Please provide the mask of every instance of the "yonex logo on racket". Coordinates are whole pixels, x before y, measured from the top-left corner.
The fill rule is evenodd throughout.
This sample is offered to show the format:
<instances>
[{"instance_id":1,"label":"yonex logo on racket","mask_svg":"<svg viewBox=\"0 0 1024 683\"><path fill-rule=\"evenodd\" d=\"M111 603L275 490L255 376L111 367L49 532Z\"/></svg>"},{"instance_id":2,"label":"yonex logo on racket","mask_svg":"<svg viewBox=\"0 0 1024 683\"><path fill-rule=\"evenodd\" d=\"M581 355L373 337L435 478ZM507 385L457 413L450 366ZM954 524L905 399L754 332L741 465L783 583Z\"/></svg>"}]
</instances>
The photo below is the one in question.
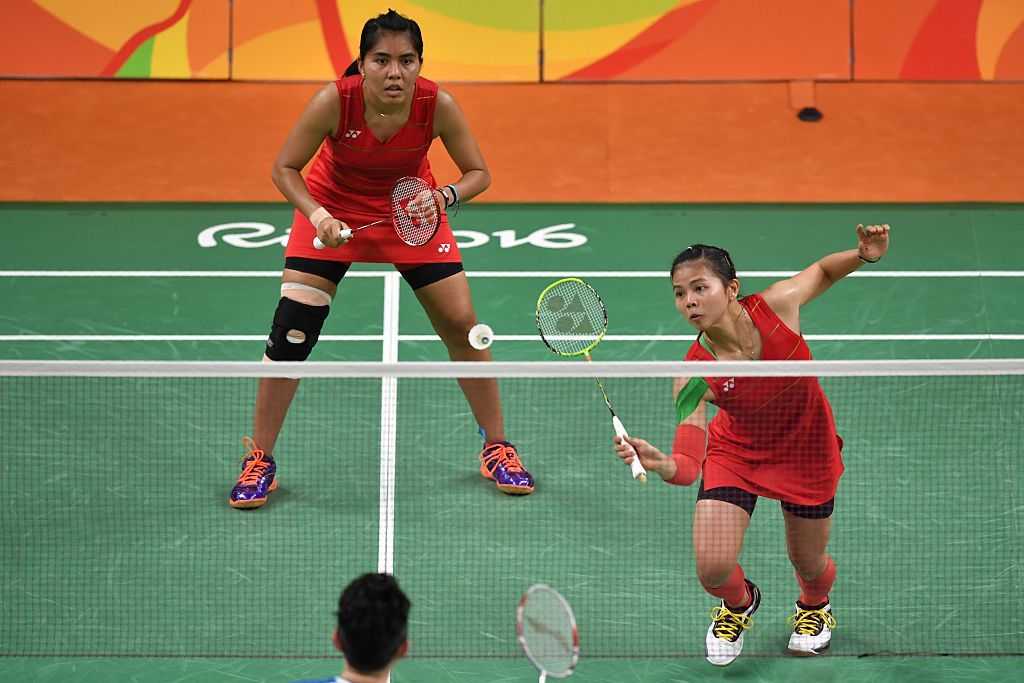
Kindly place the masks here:
<instances>
[{"instance_id":1,"label":"yonex logo on racket","mask_svg":"<svg viewBox=\"0 0 1024 683\"><path fill-rule=\"evenodd\" d=\"M564 278L547 287L538 299L537 310L537 324L542 338L551 350L563 356L584 355L599 343L607 327L607 318L603 303L595 290L578 278Z\"/></svg>"},{"instance_id":2,"label":"yonex logo on racket","mask_svg":"<svg viewBox=\"0 0 1024 683\"><path fill-rule=\"evenodd\" d=\"M597 333L585 309L581 304L578 296L572 296L568 298L558 295L550 295L545 300L545 307L550 313L559 314L555 322L556 333L562 335L583 335L592 336Z\"/></svg>"}]
</instances>

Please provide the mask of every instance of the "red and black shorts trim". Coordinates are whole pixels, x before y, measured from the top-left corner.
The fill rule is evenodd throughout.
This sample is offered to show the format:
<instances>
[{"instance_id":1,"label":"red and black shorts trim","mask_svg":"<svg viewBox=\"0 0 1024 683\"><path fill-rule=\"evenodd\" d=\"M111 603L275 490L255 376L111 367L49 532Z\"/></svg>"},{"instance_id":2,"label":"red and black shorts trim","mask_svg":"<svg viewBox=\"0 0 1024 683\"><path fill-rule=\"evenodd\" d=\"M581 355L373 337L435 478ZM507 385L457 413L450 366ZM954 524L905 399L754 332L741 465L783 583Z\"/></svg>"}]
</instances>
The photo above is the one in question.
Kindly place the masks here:
<instances>
[{"instance_id":1,"label":"red and black shorts trim","mask_svg":"<svg viewBox=\"0 0 1024 683\"><path fill-rule=\"evenodd\" d=\"M718 487L706 490L702 478L697 495L697 500L718 500L738 506L752 516L758 499L757 495L737 487ZM823 503L809 506L790 503L781 500L782 508L794 515L806 519L824 519L832 516L834 509L835 497Z\"/></svg>"},{"instance_id":2,"label":"red and black shorts trim","mask_svg":"<svg viewBox=\"0 0 1024 683\"><path fill-rule=\"evenodd\" d=\"M394 264L413 290L435 283L463 271L465 266L460 262L443 262L439 263L413 264ZM333 261L298 257L286 257L285 262L285 268L322 277L329 280L338 285L351 266L350 262Z\"/></svg>"}]
</instances>

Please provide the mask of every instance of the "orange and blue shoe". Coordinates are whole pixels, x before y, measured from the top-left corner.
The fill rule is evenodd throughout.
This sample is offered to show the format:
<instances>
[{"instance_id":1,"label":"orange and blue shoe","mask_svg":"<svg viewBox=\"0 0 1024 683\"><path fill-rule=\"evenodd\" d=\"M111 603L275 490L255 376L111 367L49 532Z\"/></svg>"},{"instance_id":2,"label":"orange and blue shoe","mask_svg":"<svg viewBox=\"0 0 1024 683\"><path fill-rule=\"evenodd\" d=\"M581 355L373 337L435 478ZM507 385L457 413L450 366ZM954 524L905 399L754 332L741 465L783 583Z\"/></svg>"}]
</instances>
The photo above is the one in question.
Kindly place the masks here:
<instances>
[{"instance_id":1,"label":"orange and blue shoe","mask_svg":"<svg viewBox=\"0 0 1024 683\"><path fill-rule=\"evenodd\" d=\"M479 455L481 475L486 478L495 481L499 490L510 495L525 495L531 493L534 489L534 480L532 476L524 467L520 460L515 446L508 442L503 441L486 445Z\"/></svg>"},{"instance_id":2,"label":"orange and blue shoe","mask_svg":"<svg viewBox=\"0 0 1024 683\"><path fill-rule=\"evenodd\" d=\"M242 460L242 471L230 494L229 503L235 508L254 508L262 506L267 500L268 493L277 487L276 472L276 464L272 456L259 449L251 437L243 437L243 443L248 451Z\"/></svg>"}]
</instances>

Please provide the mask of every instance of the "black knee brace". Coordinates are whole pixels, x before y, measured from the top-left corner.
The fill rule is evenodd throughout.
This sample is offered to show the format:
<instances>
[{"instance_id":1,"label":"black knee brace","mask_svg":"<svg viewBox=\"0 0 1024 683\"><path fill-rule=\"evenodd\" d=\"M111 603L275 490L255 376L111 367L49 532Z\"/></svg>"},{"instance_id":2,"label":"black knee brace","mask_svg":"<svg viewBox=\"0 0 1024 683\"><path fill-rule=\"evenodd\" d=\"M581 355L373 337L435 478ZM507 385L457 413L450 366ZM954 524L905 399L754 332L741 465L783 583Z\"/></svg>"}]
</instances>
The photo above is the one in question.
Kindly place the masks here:
<instances>
[{"instance_id":1,"label":"black knee brace","mask_svg":"<svg viewBox=\"0 0 1024 683\"><path fill-rule=\"evenodd\" d=\"M266 356L274 361L303 361L307 359L317 341L324 322L329 312L330 306L315 306L282 297L275 312L271 332L266 345ZM296 342L294 333L289 337L291 331L301 332L304 338Z\"/></svg>"}]
</instances>

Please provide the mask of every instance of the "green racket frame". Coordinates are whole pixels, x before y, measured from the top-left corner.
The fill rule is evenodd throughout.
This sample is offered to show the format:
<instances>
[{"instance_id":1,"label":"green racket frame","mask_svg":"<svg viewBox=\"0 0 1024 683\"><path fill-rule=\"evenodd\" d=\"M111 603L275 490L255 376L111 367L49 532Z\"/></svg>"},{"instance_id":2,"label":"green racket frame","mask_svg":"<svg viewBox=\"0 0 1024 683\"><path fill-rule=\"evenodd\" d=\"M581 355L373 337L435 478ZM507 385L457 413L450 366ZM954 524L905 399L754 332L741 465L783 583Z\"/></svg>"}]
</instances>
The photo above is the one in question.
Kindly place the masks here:
<instances>
[{"instance_id":1,"label":"green racket frame","mask_svg":"<svg viewBox=\"0 0 1024 683\"><path fill-rule=\"evenodd\" d=\"M583 355L589 356L589 352L596 348L604 338L608 325L607 312L602 299L594 288L580 278L570 277L560 279L547 286L539 295L536 307L536 323L542 340L551 351L563 357L575 357ZM547 294L553 289L567 282L574 282L589 290L600 304L603 318L601 330L595 341L584 349L569 353L556 349L546 337L541 324L541 304Z\"/></svg>"},{"instance_id":2,"label":"green racket frame","mask_svg":"<svg viewBox=\"0 0 1024 683\"><path fill-rule=\"evenodd\" d=\"M592 362L590 352L599 345L606 333L608 324L606 308L601 298L594 288L580 278L571 277L557 280L544 289L538 298L536 310L536 320L541 339L551 351L562 357L572 357L585 356L587 362ZM568 282L580 285L590 292L599 304L603 319L600 332L592 343L584 348L573 352L562 351L555 347L545 335L541 320L542 303L549 292L553 289ZM627 441L628 433L613 408L606 390L600 378L595 377L602 396L611 416L614 431L633 452L633 461L629 464L634 479L642 483L647 481L646 471L640 462L639 457Z\"/></svg>"}]
</instances>

